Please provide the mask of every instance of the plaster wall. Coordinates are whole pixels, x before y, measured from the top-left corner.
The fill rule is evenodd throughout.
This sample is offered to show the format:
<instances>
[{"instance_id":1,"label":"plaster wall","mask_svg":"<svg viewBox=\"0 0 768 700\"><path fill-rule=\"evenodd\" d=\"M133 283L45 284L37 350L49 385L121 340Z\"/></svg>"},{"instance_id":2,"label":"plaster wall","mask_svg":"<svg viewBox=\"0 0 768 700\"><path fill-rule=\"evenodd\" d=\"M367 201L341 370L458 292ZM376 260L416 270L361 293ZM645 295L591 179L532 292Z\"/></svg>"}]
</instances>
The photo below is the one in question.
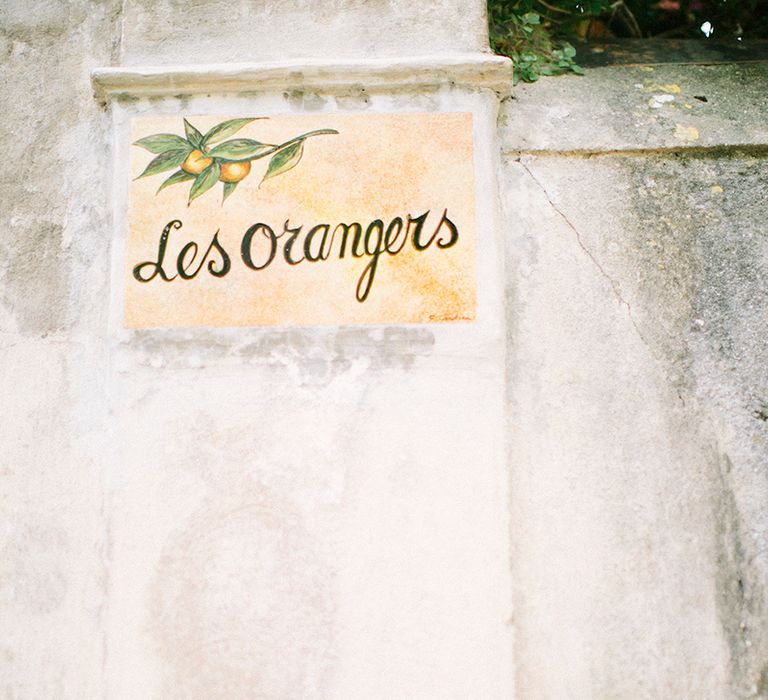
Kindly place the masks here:
<instances>
[{"instance_id":1,"label":"plaster wall","mask_svg":"<svg viewBox=\"0 0 768 700\"><path fill-rule=\"evenodd\" d=\"M288 3L274 3L261 0L208 0L192 3L175 0L125 0L120 16L120 62L124 65L165 65L177 63L272 62L295 58L362 58L457 53L489 49L483 0L437 0L428 3L406 2L398 0L300 0Z\"/></svg>"},{"instance_id":2,"label":"plaster wall","mask_svg":"<svg viewBox=\"0 0 768 700\"><path fill-rule=\"evenodd\" d=\"M111 549L110 594L106 624L108 692L115 697L321 697L460 696L507 697L512 691L503 372L502 247L497 224L494 159L496 95L440 90L427 94L314 94L316 112L473 111L479 221L477 322L416 326L124 331L120 326L120 302L110 333L110 408L112 430L108 477ZM182 106L192 114L287 113L305 109L282 94L193 97ZM116 143L128 149L130 116L179 112L179 100L134 99L113 105ZM115 278L121 279L123 249L118 238L114 248ZM125 210L121 193L115 192L115 216Z\"/></svg>"},{"instance_id":3,"label":"plaster wall","mask_svg":"<svg viewBox=\"0 0 768 700\"><path fill-rule=\"evenodd\" d=\"M482 7L445 3L417 19L408 3L275 6L263 4L73 4L48 6L39 16L20 3L3 9L7 81L14 108L5 127L28 171L4 171L11 236L3 239L3 431L5 479L3 637L5 659L0 676L6 697L229 698L468 696L509 697L513 692L505 455L503 261L495 167L498 98L491 90L452 86L446 78L406 89L361 84L330 89L303 80L301 70L290 68L291 89L217 87L195 96L178 89L148 96L125 92L113 98L93 97L89 73L100 66L275 59L304 57L315 66L329 59L394 55L410 59L419 36L419 53L483 51L485 35L450 30L450 21L484 26ZM478 300L477 321L471 324L127 332L120 322L128 119L137 114L262 114L458 111L473 113L476 179ZM360 28L379 34L384 51L370 51ZM209 27L190 50L189 24ZM297 29L296 43L285 41L291 27ZM254 19L270 16L268 32Z\"/></svg>"},{"instance_id":4,"label":"plaster wall","mask_svg":"<svg viewBox=\"0 0 768 700\"><path fill-rule=\"evenodd\" d=\"M0 495L0 696L7 698L79 698L104 696L104 615L108 586L108 541L103 480L105 437L108 420L106 397L106 336L110 273L105 265L111 237L110 193L110 119L92 98L90 72L94 64L111 62L119 3L52 3L3 3L0 9L0 89L2 93L2 137L8 159L1 169L0 260Z\"/></svg>"},{"instance_id":5,"label":"plaster wall","mask_svg":"<svg viewBox=\"0 0 768 700\"><path fill-rule=\"evenodd\" d=\"M215 95L124 96L110 103L94 98L89 74L97 67L257 61L459 56L487 50L482 3L203 3L75 2L5 2L0 9L3 161L0 258L0 696L11 698L275 697L681 698L768 697L766 607L766 400L765 201L765 65L608 67L519 89L500 109L493 91L456 86L324 89L308 86ZM121 332L113 317L121 206L115 166L131 113L233 113L246 106L268 112L473 111L479 210L484 213L478 264L479 318L470 326Z\"/></svg>"}]
</instances>

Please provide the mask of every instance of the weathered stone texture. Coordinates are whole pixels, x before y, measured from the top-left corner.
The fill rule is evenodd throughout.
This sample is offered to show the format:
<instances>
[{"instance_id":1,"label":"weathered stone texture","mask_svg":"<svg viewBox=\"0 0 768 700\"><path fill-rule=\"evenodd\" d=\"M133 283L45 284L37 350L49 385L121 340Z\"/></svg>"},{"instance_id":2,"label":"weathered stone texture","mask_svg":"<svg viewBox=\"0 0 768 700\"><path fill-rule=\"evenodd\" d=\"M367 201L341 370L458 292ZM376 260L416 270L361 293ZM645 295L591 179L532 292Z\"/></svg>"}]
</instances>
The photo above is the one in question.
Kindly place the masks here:
<instances>
[{"instance_id":1,"label":"weathered stone texture","mask_svg":"<svg viewBox=\"0 0 768 700\"><path fill-rule=\"evenodd\" d=\"M272 62L295 58L361 58L440 54L489 50L483 0L437 0L427 3L405 2L398 0L303 0L287 3L276 3L263 0L208 0L204 2L183 2L179 0L127 0L123 11L120 60L123 65L243 62L253 61Z\"/></svg>"},{"instance_id":2,"label":"weathered stone texture","mask_svg":"<svg viewBox=\"0 0 768 700\"><path fill-rule=\"evenodd\" d=\"M764 146L768 141L768 125L765 118L768 98L764 90L768 77L768 62L749 62L727 65L628 65L593 68L583 80L576 76L564 76L554 80L544 80L532 85L520 84L502 119L507 149L524 151L571 151L602 152L614 150L663 149L686 147L707 147L738 144Z\"/></svg>"},{"instance_id":3,"label":"weathered stone texture","mask_svg":"<svg viewBox=\"0 0 768 700\"><path fill-rule=\"evenodd\" d=\"M500 120L506 265L509 494L504 488L501 306L485 286L486 314L476 337L471 327L138 333L131 347L109 348L112 128L108 112L92 96L89 73L98 66L438 54L486 49L482 3L332 2L112 2L7 0L0 7L3 168L0 250L0 693L6 698L510 697L513 670L519 698L768 698L768 308L766 63L607 67L518 88ZM325 95L310 88L259 101L274 110L476 108L491 123L495 98L475 93L451 103L447 91ZM481 285L497 278L496 242L485 238ZM150 100L144 109L201 108L204 97ZM483 170L478 196L495 197L494 177ZM480 142L490 144L490 129L479 127ZM239 105L267 97L241 94Z\"/></svg>"},{"instance_id":4,"label":"weathered stone texture","mask_svg":"<svg viewBox=\"0 0 768 700\"><path fill-rule=\"evenodd\" d=\"M89 76L92 65L111 61L118 2L4 2L0 7L0 81L3 108L0 132L4 153L0 177L2 204L0 211L0 460L0 696L7 698L99 698L103 688L103 637L100 622L106 601L107 582L104 561L107 545L101 483L106 406L104 400L107 263L110 238L109 207L110 171L107 116L93 99Z\"/></svg>"},{"instance_id":5,"label":"weathered stone texture","mask_svg":"<svg viewBox=\"0 0 768 700\"><path fill-rule=\"evenodd\" d=\"M768 294L763 283L768 273L768 240L765 236L767 176L763 105L768 86L765 64L705 67L677 66L597 68L583 80L567 78L521 89L502 116L507 239L513 560L518 688L521 697L767 697L768 621L768 429L765 407L768 390ZM694 93L709 96L685 117L699 137L687 143L675 138L675 126ZM647 75L676 97L658 108L648 103L654 92L641 87Z\"/></svg>"}]
</instances>

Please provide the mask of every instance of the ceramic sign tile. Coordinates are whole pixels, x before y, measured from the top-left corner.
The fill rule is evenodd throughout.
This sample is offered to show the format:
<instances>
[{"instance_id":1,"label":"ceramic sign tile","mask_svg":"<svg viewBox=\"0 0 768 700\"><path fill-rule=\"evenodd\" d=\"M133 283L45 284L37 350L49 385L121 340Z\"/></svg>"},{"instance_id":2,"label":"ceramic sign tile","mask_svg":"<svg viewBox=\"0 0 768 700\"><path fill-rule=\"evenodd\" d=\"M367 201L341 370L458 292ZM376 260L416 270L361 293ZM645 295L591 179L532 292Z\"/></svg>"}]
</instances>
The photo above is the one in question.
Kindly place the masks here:
<instances>
[{"instance_id":1,"label":"ceramic sign tile","mask_svg":"<svg viewBox=\"0 0 768 700\"><path fill-rule=\"evenodd\" d=\"M125 326L131 328L195 326L323 325L471 321L475 314L475 204L471 113L395 114L284 116L267 118L231 116L142 117L133 119L125 280Z\"/></svg>"}]
</instances>

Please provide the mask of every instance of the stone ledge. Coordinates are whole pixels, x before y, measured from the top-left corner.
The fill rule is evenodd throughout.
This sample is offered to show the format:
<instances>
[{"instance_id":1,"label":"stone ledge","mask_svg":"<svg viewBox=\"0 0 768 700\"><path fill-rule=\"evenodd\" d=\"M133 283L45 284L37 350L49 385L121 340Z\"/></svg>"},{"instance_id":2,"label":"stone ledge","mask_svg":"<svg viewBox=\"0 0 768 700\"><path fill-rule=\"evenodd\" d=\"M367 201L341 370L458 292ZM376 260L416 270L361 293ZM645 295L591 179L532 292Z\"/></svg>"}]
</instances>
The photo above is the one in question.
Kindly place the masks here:
<instances>
[{"instance_id":1,"label":"stone ledge","mask_svg":"<svg viewBox=\"0 0 768 700\"><path fill-rule=\"evenodd\" d=\"M371 59L339 62L300 60L276 63L239 63L158 67L108 67L96 69L90 74L96 97L105 98L121 95L141 96L237 92L251 90L276 90L310 88L334 90L358 87L374 89L406 88L430 86L452 86L492 90L503 97L511 91L512 65L507 57L478 53L415 57L404 59Z\"/></svg>"},{"instance_id":2,"label":"stone ledge","mask_svg":"<svg viewBox=\"0 0 768 700\"><path fill-rule=\"evenodd\" d=\"M720 147L754 148L768 144L768 125L765 118L768 90L768 66L767 62L710 65L638 65L606 66L586 70L586 76L566 76L544 79L532 84L517 84L514 99L503 103L500 119L500 136L503 151L508 154L529 153L589 154L621 151L638 152L684 149L710 149Z\"/></svg>"}]
</instances>

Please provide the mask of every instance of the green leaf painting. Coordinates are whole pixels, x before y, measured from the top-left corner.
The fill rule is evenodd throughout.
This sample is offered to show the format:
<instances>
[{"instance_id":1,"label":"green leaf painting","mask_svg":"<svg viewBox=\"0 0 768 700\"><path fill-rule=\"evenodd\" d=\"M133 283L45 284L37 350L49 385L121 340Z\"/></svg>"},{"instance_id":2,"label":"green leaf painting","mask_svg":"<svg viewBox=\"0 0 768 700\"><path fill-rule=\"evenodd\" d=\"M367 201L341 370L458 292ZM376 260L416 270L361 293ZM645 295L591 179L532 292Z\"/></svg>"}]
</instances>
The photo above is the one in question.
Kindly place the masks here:
<instances>
[{"instance_id":1,"label":"green leaf painting","mask_svg":"<svg viewBox=\"0 0 768 700\"><path fill-rule=\"evenodd\" d=\"M230 195L236 188L238 183L233 182L231 183L226 183L224 184L222 204Z\"/></svg>"},{"instance_id":2,"label":"green leaf painting","mask_svg":"<svg viewBox=\"0 0 768 700\"><path fill-rule=\"evenodd\" d=\"M216 146L209 151L207 155L214 158L231 161L249 160L258 154L268 150L274 151L274 144L266 144L250 139L234 139L223 143Z\"/></svg>"},{"instance_id":3,"label":"green leaf painting","mask_svg":"<svg viewBox=\"0 0 768 700\"><path fill-rule=\"evenodd\" d=\"M192 185L189 194L189 203L213 187L218 180L220 175L220 164L215 161L202 171L197 177Z\"/></svg>"},{"instance_id":4,"label":"green leaf painting","mask_svg":"<svg viewBox=\"0 0 768 700\"><path fill-rule=\"evenodd\" d=\"M166 179L160 186L157 191L157 193L169 186L175 184L186 181L191 179L195 179L195 175L182 170L179 170Z\"/></svg>"},{"instance_id":5,"label":"green leaf painting","mask_svg":"<svg viewBox=\"0 0 768 700\"><path fill-rule=\"evenodd\" d=\"M156 154L138 177L142 178L176 169L158 188L157 194L168 187L184 182L193 181L188 196L188 205L211 189L219 182L223 183L222 205L230 196L239 183L249 175L252 161L271 156L263 182L293 169L301 161L306 140L317 135L334 135L340 133L333 129L320 129L305 133L278 144L269 144L249 138L228 139L250 123L264 118L251 117L226 120L218 124L204 134L187 119L183 119L185 137L167 133L149 135L136 141L134 145Z\"/></svg>"},{"instance_id":6,"label":"green leaf painting","mask_svg":"<svg viewBox=\"0 0 768 700\"><path fill-rule=\"evenodd\" d=\"M153 175L181 166L185 161L188 155L188 151L181 149L174 149L165 151L153 159L139 176L141 178Z\"/></svg>"},{"instance_id":7,"label":"green leaf painting","mask_svg":"<svg viewBox=\"0 0 768 700\"><path fill-rule=\"evenodd\" d=\"M157 134L137 140L134 144L140 146L153 153L160 154L168 150L179 149L183 149L192 150L192 145L183 137L173 134Z\"/></svg>"},{"instance_id":8,"label":"green leaf painting","mask_svg":"<svg viewBox=\"0 0 768 700\"><path fill-rule=\"evenodd\" d=\"M263 182L270 178L288 171L296 166L299 162L303 154L303 149L304 141L300 140L290 145L279 151L272 156L266 173L262 181Z\"/></svg>"},{"instance_id":9,"label":"green leaf painting","mask_svg":"<svg viewBox=\"0 0 768 700\"><path fill-rule=\"evenodd\" d=\"M243 127L248 124L256 120L258 118L244 118L240 119L234 119L223 122L214 127L207 132L203 138L202 143L204 145L217 143L233 135Z\"/></svg>"},{"instance_id":10,"label":"green leaf painting","mask_svg":"<svg viewBox=\"0 0 768 700\"><path fill-rule=\"evenodd\" d=\"M203 137L202 133L189 122L184 118L184 122L186 137L190 144L191 144L196 148L200 148L202 143Z\"/></svg>"}]
</instances>

